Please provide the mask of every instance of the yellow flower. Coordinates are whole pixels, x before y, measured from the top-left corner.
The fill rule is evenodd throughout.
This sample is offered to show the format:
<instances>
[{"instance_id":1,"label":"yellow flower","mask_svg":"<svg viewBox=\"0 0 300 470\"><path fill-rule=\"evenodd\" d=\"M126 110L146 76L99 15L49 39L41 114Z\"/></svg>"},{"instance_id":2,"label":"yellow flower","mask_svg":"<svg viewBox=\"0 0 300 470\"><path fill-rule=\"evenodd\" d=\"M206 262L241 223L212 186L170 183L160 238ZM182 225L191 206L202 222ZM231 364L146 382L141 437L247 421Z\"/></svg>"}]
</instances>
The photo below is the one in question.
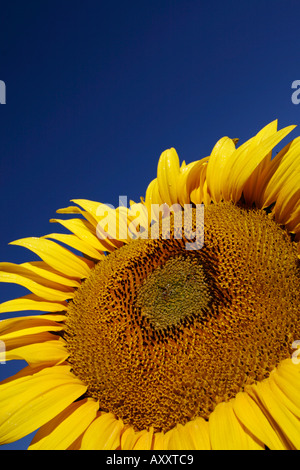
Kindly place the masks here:
<instances>
[{"instance_id":1,"label":"yellow flower","mask_svg":"<svg viewBox=\"0 0 300 470\"><path fill-rule=\"evenodd\" d=\"M53 233L40 238L25 238L11 243L28 248L42 259L21 264L1 263L0 281L20 284L31 291L29 295L5 302L0 307L0 313L33 310L47 313L2 320L0 327L0 360L24 359L29 364L26 368L0 384L0 443L5 444L17 440L38 429L29 449L155 449L164 450L221 449L300 449L300 359L297 348L300 340L300 202L300 138L296 138L272 158L272 150L295 126L290 126L278 131L275 120L238 148L236 140L224 137L217 142L209 156L189 164L181 163L174 148L163 152L158 163L157 178L150 183L141 202L114 208L83 199L73 201L76 205L57 211L62 214L74 214L73 218L51 220L69 229L70 234Z\"/></svg>"}]
</instances>

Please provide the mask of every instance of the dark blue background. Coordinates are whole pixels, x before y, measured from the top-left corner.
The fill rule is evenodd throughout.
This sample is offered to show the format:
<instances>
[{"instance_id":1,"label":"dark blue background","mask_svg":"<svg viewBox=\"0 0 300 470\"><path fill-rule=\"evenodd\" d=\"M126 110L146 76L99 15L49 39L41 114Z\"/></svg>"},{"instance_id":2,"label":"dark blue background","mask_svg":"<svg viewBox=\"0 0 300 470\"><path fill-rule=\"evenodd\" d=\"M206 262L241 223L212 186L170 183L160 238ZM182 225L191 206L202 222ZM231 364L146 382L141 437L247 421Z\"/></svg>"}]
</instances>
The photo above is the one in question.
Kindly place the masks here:
<instances>
[{"instance_id":1,"label":"dark blue background","mask_svg":"<svg viewBox=\"0 0 300 470\"><path fill-rule=\"evenodd\" d=\"M208 155L217 140L223 136L238 137L243 141L253 136L262 126L278 117L280 127L300 122L300 106L292 103L292 81L299 79L300 7L298 0L205 1L183 0L120 1L72 0L11 0L0 5L0 79L5 81L7 89L7 104L0 106L0 193L1 217L0 260L20 263L36 257L21 247L7 246L10 241L28 236L39 236L63 229L49 224L57 208L68 206L70 198L84 198L118 205L118 195L125 195L137 201L144 195L147 185L156 175L156 167L160 152L172 146L176 148L181 160L192 161ZM0 302L25 295L29 292L19 286L0 284ZM16 372L24 364L19 361L0 365L1 379ZM31 440L26 438L1 449L24 449ZM300 134L298 129L285 141Z\"/></svg>"}]
</instances>

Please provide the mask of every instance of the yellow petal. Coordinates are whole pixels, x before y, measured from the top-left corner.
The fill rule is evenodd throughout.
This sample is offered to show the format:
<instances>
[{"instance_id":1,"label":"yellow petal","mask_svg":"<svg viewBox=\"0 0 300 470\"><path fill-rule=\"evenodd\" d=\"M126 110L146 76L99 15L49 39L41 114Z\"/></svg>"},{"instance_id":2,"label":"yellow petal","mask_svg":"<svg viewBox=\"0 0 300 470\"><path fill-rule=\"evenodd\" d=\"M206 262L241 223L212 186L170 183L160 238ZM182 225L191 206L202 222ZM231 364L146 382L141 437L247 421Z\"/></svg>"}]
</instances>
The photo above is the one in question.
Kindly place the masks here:
<instances>
[{"instance_id":1,"label":"yellow petal","mask_svg":"<svg viewBox=\"0 0 300 470\"><path fill-rule=\"evenodd\" d=\"M185 203L186 204L190 204L191 200L190 198L190 194L191 190L188 187L187 183L189 176L190 173L193 169L199 162L195 161L187 165L183 165L182 163L180 170L179 178L177 182L178 192L178 201L183 207Z\"/></svg>"},{"instance_id":2,"label":"yellow petal","mask_svg":"<svg viewBox=\"0 0 300 470\"><path fill-rule=\"evenodd\" d=\"M153 446L152 444L153 450L166 450L168 449L166 445L165 433L163 432L156 432L153 436Z\"/></svg>"},{"instance_id":3,"label":"yellow petal","mask_svg":"<svg viewBox=\"0 0 300 470\"><path fill-rule=\"evenodd\" d=\"M62 284L63 286L76 287L80 287L80 282L77 280L68 278L58 273L52 268L43 261L35 261L31 262L22 263L20 266L29 270L35 273L43 278L56 283L55 287L58 287L57 284Z\"/></svg>"},{"instance_id":4,"label":"yellow petal","mask_svg":"<svg viewBox=\"0 0 300 470\"><path fill-rule=\"evenodd\" d=\"M222 189L224 185L224 169L226 168L226 164L228 160L235 151L235 146L233 140L228 137L223 137L216 143L212 151L208 161L206 173L207 182L209 190L212 196L214 202L219 202L222 198Z\"/></svg>"},{"instance_id":5,"label":"yellow petal","mask_svg":"<svg viewBox=\"0 0 300 470\"><path fill-rule=\"evenodd\" d=\"M247 148L246 152L236 152L235 165L230 176L229 187L233 202L238 202L241 196L245 183L255 169L263 160L270 151L297 126L289 126L283 129L282 129L275 134L270 136L262 141L257 145L254 144Z\"/></svg>"},{"instance_id":6,"label":"yellow petal","mask_svg":"<svg viewBox=\"0 0 300 470\"><path fill-rule=\"evenodd\" d=\"M300 385L300 365L294 364L292 360L288 359L287 359L280 362L276 369L276 376L277 374L283 377L287 379L285 380L289 380L291 384L298 386Z\"/></svg>"},{"instance_id":7,"label":"yellow petal","mask_svg":"<svg viewBox=\"0 0 300 470\"><path fill-rule=\"evenodd\" d=\"M116 419L113 414L109 413L102 413L93 421L84 434L82 439L81 450L113 450L120 446L120 442L121 436L121 432L124 426L121 420Z\"/></svg>"},{"instance_id":8,"label":"yellow petal","mask_svg":"<svg viewBox=\"0 0 300 470\"><path fill-rule=\"evenodd\" d=\"M81 211L82 215L87 218L96 230L95 231L98 237L98 226L99 222L101 222L103 218L109 217L113 217L115 220L115 224L118 224L118 220L119 212L123 215L123 209L127 214L127 207L120 206L116 209L109 205L98 202L85 199L73 199L73 203L74 202L83 208L85 212ZM99 239L99 243L103 243L105 247L105 251L111 251L118 247L122 246L118 232L116 238L112 237L105 240Z\"/></svg>"},{"instance_id":9,"label":"yellow petal","mask_svg":"<svg viewBox=\"0 0 300 470\"><path fill-rule=\"evenodd\" d=\"M109 252L113 251L124 244L124 240L127 236L127 226L130 221L128 219L128 208L123 207L116 209L110 207L103 204L99 206L99 211L97 214L99 217L99 221L97 225L96 232L100 242Z\"/></svg>"},{"instance_id":10,"label":"yellow petal","mask_svg":"<svg viewBox=\"0 0 300 470\"><path fill-rule=\"evenodd\" d=\"M252 387L255 395L262 404L267 413L269 413L273 420L274 424L283 437L286 437L287 441L286 444L287 448L293 448L300 449L300 432L299 419L289 410L284 401L281 400L273 391L269 380L265 380Z\"/></svg>"},{"instance_id":11,"label":"yellow petal","mask_svg":"<svg viewBox=\"0 0 300 470\"><path fill-rule=\"evenodd\" d=\"M116 234L117 238L124 243L128 243L130 240L130 232L129 228L132 221L134 221L137 216L139 216L139 222L142 222L142 226L144 227L148 226L148 215L147 210L144 204L138 203L139 204L134 204L129 208L121 206L116 209L114 217L115 217L115 222L114 222ZM138 224L134 225L137 226Z\"/></svg>"},{"instance_id":12,"label":"yellow petal","mask_svg":"<svg viewBox=\"0 0 300 470\"><path fill-rule=\"evenodd\" d=\"M142 434L146 433L146 431L136 431L130 426L124 430L121 435L120 449L123 450L130 450L134 449L134 447L137 441Z\"/></svg>"},{"instance_id":13,"label":"yellow petal","mask_svg":"<svg viewBox=\"0 0 300 470\"><path fill-rule=\"evenodd\" d=\"M272 174L264 191L262 199L262 207L264 208L269 206L275 202L281 189L289 182L290 178L295 172L299 171L300 155L300 137L297 137L290 143L276 156L272 162Z\"/></svg>"},{"instance_id":14,"label":"yellow petal","mask_svg":"<svg viewBox=\"0 0 300 470\"><path fill-rule=\"evenodd\" d=\"M237 418L233 410L231 402L224 402L217 405L215 409L211 414L209 418L209 431L211 440L212 450L247 450L262 449L261 445L252 438Z\"/></svg>"},{"instance_id":15,"label":"yellow petal","mask_svg":"<svg viewBox=\"0 0 300 470\"><path fill-rule=\"evenodd\" d=\"M152 449L153 439L153 431L152 427L149 431L141 432L137 441L134 446L134 450L148 450Z\"/></svg>"},{"instance_id":16,"label":"yellow petal","mask_svg":"<svg viewBox=\"0 0 300 470\"><path fill-rule=\"evenodd\" d=\"M10 263L0 263L0 282L15 283L20 285L28 289L37 296L46 300L53 301L63 301L72 298L74 295L74 290L61 285L55 284L55 288L50 287L47 285L53 286L52 281L47 281L26 268Z\"/></svg>"},{"instance_id":17,"label":"yellow petal","mask_svg":"<svg viewBox=\"0 0 300 470\"><path fill-rule=\"evenodd\" d=\"M203 204L207 206L210 205L212 200L207 183L206 179L203 184Z\"/></svg>"},{"instance_id":18,"label":"yellow petal","mask_svg":"<svg viewBox=\"0 0 300 470\"><path fill-rule=\"evenodd\" d=\"M287 224L286 223L291 220L291 216L298 207L298 211L300 211L300 203L299 205L300 197L300 170L294 174L290 176L289 180L281 189L278 193L277 200L274 209L275 219L279 225Z\"/></svg>"},{"instance_id":19,"label":"yellow petal","mask_svg":"<svg viewBox=\"0 0 300 470\"><path fill-rule=\"evenodd\" d=\"M224 166L222 174L222 178L220 182L222 198L223 200L228 201L232 200L232 192L234 185L232 182L232 178L234 174L234 170L237 166L240 170L244 163L242 163L246 158L251 147L251 139L244 143L233 152L231 156L224 162Z\"/></svg>"},{"instance_id":20,"label":"yellow petal","mask_svg":"<svg viewBox=\"0 0 300 470\"><path fill-rule=\"evenodd\" d=\"M83 199L73 199L72 201L80 206L93 217L94 221L94 226L96 226L99 220L97 213L99 206L101 203L94 201ZM78 209L82 215L82 210Z\"/></svg>"},{"instance_id":21,"label":"yellow petal","mask_svg":"<svg viewBox=\"0 0 300 470\"><path fill-rule=\"evenodd\" d=\"M0 271L4 273L11 274L15 274L19 276L27 279L46 287L64 292L74 292L74 286L68 286L54 281L45 277L47 274L47 270L39 268L39 262L35 262L25 263L19 265L14 263L4 262L0 262ZM49 276L51 276L51 271L49 271ZM39 274L42 272L43 276ZM80 284L78 282L78 287Z\"/></svg>"},{"instance_id":22,"label":"yellow petal","mask_svg":"<svg viewBox=\"0 0 300 470\"><path fill-rule=\"evenodd\" d=\"M261 208L260 199L261 201L261 196L267 184L266 174L271 164L271 156L272 152L269 152L262 160L257 166L246 181L243 188L243 194L245 201L248 206L252 206L254 202L257 208Z\"/></svg>"},{"instance_id":23,"label":"yellow petal","mask_svg":"<svg viewBox=\"0 0 300 470\"><path fill-rule=\"evenodd\" d=\"M32 316L22 317L7 319L0 321L0 339L2 340L30 334L34 334L46 331L59 331L63 329L64 325L57 322L66 320L66 315L48 315L36 315Z\"/></svg>"},{"instance_id":24,"label":"yellow petal","mask_svg":"<svg viewBox=\"0 0 300 470\"><path fill-rule=\"evenodd\" d=\"M74 401L86 392L86 387L71 373L69 366L54 366L41 369L37 372L33 369L29 367L21 373L0 384L0 401L1 405L0 424L0 443L3 444L15 441L29 434L50 420L62 411Z\"/></svg>"},{"instance_id":25,"label":"yellow petal","mask_svg":"<svg viewBox=\"0 0 300 470\"><path fill-rule=\"evenodd\" d=\"M74 202L80 206L85 210L79 209L80 213L90 222L92 226L96 229L99 221L101 220L102 208L103 207L108 207L107 205L99 202L83 199L73 199L72 202Z\"/></svg>"},{"instance_id":26,"label":"yellow petal","mask_svg":"<svg viewBox=\"0 0 300 470\"><path fill-rule=\"evenodd\" d=\"M150 221L149 216L148 218L148 213L147 209L144 204L140 203L136 203L131 205L130 209L128 210L127 217L131 223L133 221L137 218L141 226L147 228ZM118 208L118 213L120 209L121 208Z\"/></svg>"},{"instance_id":27,"label":"yellow petal","mask_svg":"<svg viewBox=\"0 0 300 470\"><path fill-rule=\"evenodd\" d=\"M197 418L187 423L184 427L185 431L189 433L194 444L194 448L198 450L210 450L211 446L209 434L209 423L202 418Z\"/></svg>"},{"instance_id":28,"label":"yellow petal","mask_svg":"<svg viewBox=\"0 0 300 470\"><path fill-rule=\"evenodd\" d=\"M154 179L149 185L146 192L145 201L145 205L147 209L149 221L155 220L159 220L159 208L164 204L162 199L159 193L158 187L158 183L157 179Z\"/></svg>"},{"instance_id":29,"label":"yellow petal","mask_svg":"<svg viewBox=\"0 0 300 470\"><path fill-rule=\"evenodd\" d=\"M285 450L285 445L276 429L267 418L266 415L259 405L245 392L241 392L236 395L236 397L233 403L233 408L236 415L248 430L262 442L271 450Z\"/></svg>"},{"instance_id":30,"label":"yellow petal","mask_svg":"<svg viewBox=\"0 0 300 470\"><path fill-rule=\"evenodd\" d=\"M171 148L163 152L160 157L158 164L157 172L157 176L158 188L162 201L170 206L178 201L177 196L177 181L179 178L180 173L180 169L179 158L175 149Z\"/></svg>"},{"instance_id":31,"label":"yellow petal","mask_svg":"<svg viewBox=\"0 0 300 470\"><path fill-rule=\"evenodd\" d=\"M300 223L300 205L297 205L297 206L294 211L291 212L290 216L286 222L285 221L285 225L288 231L292 233L296 233L299 231Z\"/></svg>"},{"instance_id":32,"label":"yellow petal","mask_svg":"<svg viewBox=\"0 0 300 470\"><path fill-rule=\"evenodd\" d=\"M150 183L147 188L145 198L145 204L147 208L149 214L151 214L151 208L152 204L157 204L159 205L163 203L163 201L159 193L158 188L158 184L157 177L150 182Z\"/></svg>"},{"instance_id":33,"label":"yellow petal","mask_svg":"<svg viewBox=\"0 0 300 470\"><path fill-rule=\"evenodd\" d=\"M114 218L113 222L117 225L117 214L116 210L104 204L98 202L81 199L74 199L73 202L74 202L82 207L86 210L86 213L82 212L83 215L94 225L99 242L103 246L102 250L110 252L122 246L123 242L112 236L110 237L105 236L105 237L100 236L101 234L101 225L100 223L104 216L108 218L112 216Z\"/></svg>"},{"instance_id":34,"label":"yellow petal","mask_svg":"<svg viewBox=\"0 0 300 470\"><path fill-rule=\"evenodd\" d=\"M88 398L87 399L83 399L71 404L50 421L39 429L29 447L29 450L66 450L87 428L91 422L95 419L99 405L94 399Z\"/></svg>"},{"instance_id":35,"label":"yellow petal","mask_svg":"<svg viewBox=\"0 0 300 470\"><path fill-rule=\"evenodd\" d=\"M65 214L81 214L82 211L76 206L69 206L65 208L61 208L57 210L56 209L56 213Z\"/></svg>"},{"instance_id":36,"label":"yellow petal","mask_svg":"<svg viewBox=\"0 0 300 470\"><path fill-rule=\"evenodd\" d=\"M195 204L200 204L204 202L204 196L207 191L207 187L206 176L208 158L204 158L191 167L186 179L186 186L190 201Z\"/></svg>"},{"instance_id":37,"label":"yellow petal","mask_svg":"<svg viewBox=\"0 0 300 470\"><path fill-rule=\"evenodd\" d=\"M89 274L90 270L93 266L93 263L80 257L63 247L48 239L42 238L29 237L9 243L11 244L25 247L37 254L40 258L52 267L59 272L71 277L77 277L81 279L86 278Z\"/></svg>"},{"instance_id":38,"label":"yellow petal","mask_svg":"<svg viewBox=\"0 0 300 470\"><path fill-rule=\"evenodd\" d=\"M272 378L275 382L279 388L285 395L284 401L286 405L295 415L299 417L300 403L300 396L299 392L300 382L300 364L294 364L292 360L286 360L288 361L283 361L277 368L272 375Z\"/></svg>"},{"instance_id":39,"label":"yellow petal","mask_svg":"<svg viewBox=\"0 0 300 470\"><path fill-rule=\"evenodd\" d=\"M276 398L279 402L284 403L284 406L294 415L299 419L300 417L300 406L299 387L298 389L290 383L285 383L287 382L281 379L278 375L272 374L269 379L270 387Z\"/></svg>"},{"instance_id":40,"label":"yellow petal","mask_svg":"<svg viewBox=\"0 0 300 470\"><path fill-rule=\"evenodd\" d=\"M272 158L272 151L270 151L261 161L256 167L244 184L243 191L244 198L247 204L250 206L255 202L256 207L261 207L259 204L261 194L264 190L267 182L265 178L266 174L270 165ZM278 124L277 119L266 126L260 131L259 131L255 137L251 139L252 145L258 146L264 139L271 136L276 133Z\"/></svg>"},{"instance_id":41,"label":"yellow petal","mask_svg":"<svg viewBox=\"0 0 300 470\"><path fill-rule=\"evenodd\" d=\"M176 424L178 425L166 433L165 438L168 443L168 450L195 450L196 448L191 435L189 427L184 426L180 424Z\"/></svg>"},{"instance_id":42,"label":"yellow petal","mask_svg":"<svg viewBox=\"0 0 300 470\"><path fill-rule=\"evenodd\" d=\"M271 154L271 150L264 155L260 162L253 160L253 155L250 151L262 149L261 143L268 138L272 139L276 133L277 127L277 121L273 121L262 129L253 137L243 144L224 161L223 166L221 185L221 193L224 200L237 200L240 196L240 187L237 189L236 181L237 179L241 181L240 175L241 171L246 170L247 174L244 182L242 182L243 190L245 187L247 199L249 197L249 191L247 191L248 182L251 178L253 172L257 172L257 168L262 164L262 162L269 158ZM233 196L233 191L238 193ZM250 167L246 166L250 163ZM252 156L252 162L251 159L251 154Z\"/></svg>"},{"instance_id":43,"label":"yellow petal","mask_svg":"<svg viewBox=\"0 0 300 470\"><path fill-rule=\"evenodd\" d=\"M24 337L18 337L4 340L5 346L5 351L1 352L0 355L2 361L16 360L24 360L32 366L41 364L46 365L55 365L61 363L66 360L69 355L64 342L60 337L51 334L47 332L37 334L31 334Z\"/></svg>"},{"instance_id":44,"label":"yellow petal","mask_svg":"<svg viewBox=\"0 0 300 470\"><path fill-rule=\"evenodd\" d=\"M269 137L273 135L277 132L278 125L278 121L276 118L275 120L269 123L260 130L253 139L253 141L257 144Z\"/></svg>"},{"instance_id":45,"label":"yellow petal","mask_svg":"<svg viewBox=\"0 0 300 470\"><path fill-rule=\"evenodd\" d=\"M103 251L103 246L100 242L98 238L96 237L96 233L94 227L87 221L80 219L71 219L67 220L55 219L51 219L50 222L54 222L60 224L69 230L79 238L95 249L102 253Z\"/></svg>"},{"instance_id":46,"label":"yellow petal","mask_svg":"<svg viewBox=\"0 0 300 470\"><path fill-rule=\"evenodd\" d=\"M87 243L80 239L76 236L71 234L66 234L52 233L41 237L44 238L48 238L56 240L61 242L78 251L83 253L91 258L98 260L103 259L103 254L93 248Z\"/></svg>"},{"instance_id":47,"label":"yellow petal","mask_svg":"<svg viewBox=\"0 0 300 470\"><path fill-rule=\"evenodd\" d=\"M33 294L28 294L30 295L25 296L12 300L7 301L1 304L0 305L0 313L9 312L23 311L30 310L47 311L52 312L58 312L66 310L67 306L67 302L52 302L48 301L48 302L41 298Z\"/></svg>"}]
</instances>

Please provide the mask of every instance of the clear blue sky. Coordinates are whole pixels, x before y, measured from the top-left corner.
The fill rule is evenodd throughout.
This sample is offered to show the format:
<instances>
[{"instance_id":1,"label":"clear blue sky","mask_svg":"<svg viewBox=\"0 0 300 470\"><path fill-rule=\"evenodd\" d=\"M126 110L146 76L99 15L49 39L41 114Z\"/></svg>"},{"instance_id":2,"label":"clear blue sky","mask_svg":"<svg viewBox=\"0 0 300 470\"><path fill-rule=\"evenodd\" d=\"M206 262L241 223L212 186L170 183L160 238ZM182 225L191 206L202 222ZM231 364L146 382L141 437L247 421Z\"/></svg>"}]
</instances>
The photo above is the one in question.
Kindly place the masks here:
<instances>
[{"instance_id":1,"label":"clear blue sky","mask_svg":"<svg viewBox=\"0 0 300 470\"><path fill-rule=\"evenodd\" d=\"M71 198L84 198L118 205L118 195L125 195L135 200L144 195L147 184L156 176L157 161L163 149L175 147L181 159L189 162L208 155L217 140L225 135L246 140L267 123L278 117L280 127L300 122L300 106L292 103L292 81L300 79L300 5L298 0L199 1L189 0L143 0L106 2L99 0L15 0L0 3L0 79L6 83L7 105L0 105L0 193L1 217L0 260L19 263L35 259L31 253L19 247L7 246L10 241L28 236L40 236L61 229L48 223L58 208L67 206ZM29 292L18 286L0 284L0 302L25 295ZM0 379L16 372L23 364L17 361L0 366ZM30 439L26 439L3 448L25 449ZM291 136L299 136L299 128Z\"/></svg>"}]
</instances>

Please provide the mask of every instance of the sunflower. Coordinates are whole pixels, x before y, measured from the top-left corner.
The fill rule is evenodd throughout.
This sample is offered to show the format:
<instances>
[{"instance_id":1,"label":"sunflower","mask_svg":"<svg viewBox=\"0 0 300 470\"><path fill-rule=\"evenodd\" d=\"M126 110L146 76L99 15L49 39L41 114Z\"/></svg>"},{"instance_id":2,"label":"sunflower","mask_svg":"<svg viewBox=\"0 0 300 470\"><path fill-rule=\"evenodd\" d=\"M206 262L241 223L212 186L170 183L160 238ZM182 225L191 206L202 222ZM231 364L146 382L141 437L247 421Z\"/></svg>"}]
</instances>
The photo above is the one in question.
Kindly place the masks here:
<instances>
[{"instance_id":1,"label":"sunflower","mask_svg":"<svg viewBox=\"0 0 300 470\"><path fill-rule=\"evenodd\" d=\"M296 138L272 158L272 149L296 127L290 126L278 131L274 120L243 145L238 146L238 139L223 137L215 145L209 157L187 164L181 163L174 148L164 151L159 159L156 178L149 185L141 202L115 208L85 199L72 200L73 205L56 212L72 216L50 220L61 225L71 233L52 233L40 238L24 238L11 243L31 250L40 260L21 264L1 263L1 281L20 284L32 293L0 305L0 313L31 310L45 313L1 320L2 360L24 359L29 365L0 384L0 440L2 444L17 440L37 430L29 449L146 449L169 450L218 449L300 449L300 368L297 348L300 337L300 202L300 137ZM202 245L192 246L198 236ZM190 226L185 222L189 213Z\"/></svg>"}]
</instances>

